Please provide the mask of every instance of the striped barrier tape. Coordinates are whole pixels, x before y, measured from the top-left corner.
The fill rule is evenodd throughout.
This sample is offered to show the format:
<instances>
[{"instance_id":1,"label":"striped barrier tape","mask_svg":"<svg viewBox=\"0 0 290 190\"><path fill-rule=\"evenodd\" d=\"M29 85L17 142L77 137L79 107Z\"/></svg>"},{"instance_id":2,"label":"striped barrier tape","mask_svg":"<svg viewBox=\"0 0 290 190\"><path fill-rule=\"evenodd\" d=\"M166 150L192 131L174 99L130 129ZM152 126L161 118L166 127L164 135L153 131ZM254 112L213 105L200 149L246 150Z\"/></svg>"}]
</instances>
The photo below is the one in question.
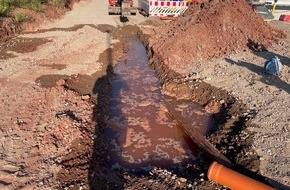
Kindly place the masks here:
<instances>
[{"instance_id":1,"label":"striped barrier tape","mask_svg":"<svg viewBox=\"0 0 290 190\"><path fill-rule=\"evenodd\" d=\"M192 2L186 1L173 1L147 0L140 0L139 3L139 7L143 9L148 15L149 16L156 16L160 17L167 16L172 16L174 17L178 16L186 11L191 3Z\"/></svg>"}]
</instances>

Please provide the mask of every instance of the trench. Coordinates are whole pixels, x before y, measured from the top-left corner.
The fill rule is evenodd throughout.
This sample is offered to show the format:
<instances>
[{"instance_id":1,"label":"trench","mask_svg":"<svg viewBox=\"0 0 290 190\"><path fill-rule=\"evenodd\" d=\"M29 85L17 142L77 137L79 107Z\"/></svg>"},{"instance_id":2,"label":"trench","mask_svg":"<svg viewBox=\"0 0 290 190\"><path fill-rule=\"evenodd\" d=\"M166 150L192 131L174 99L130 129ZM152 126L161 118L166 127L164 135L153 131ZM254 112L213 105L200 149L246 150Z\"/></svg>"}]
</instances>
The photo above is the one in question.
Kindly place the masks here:
<instances>
[{"instance_id":1,"label":"trench","mask_svg":"<svg viewBox=\"0 0 290 190\"><path fill-rule=\"evenodd\" d=\"M161 89L161 85L153 68L149 66L146 50L139 38L135 37L130 40L129 50L126 54L127 58L119 62L114 68L115 78L112 82L112 88L110 106L110 114L108 120L108 124L105 130L105 134L108 146L108 153L107 158L109 163L113 169L120 169L135 173L143 173L151 170L155 167L160 167L172 170L180 170L187 164L192 163L198 159L198 151L197 146L187 137L174 120L168 113L168 109L165 105L165 101L172 105L172 108L179 112L185 120L189 122L194 129L205 135L214 128L214 120L212 114L208 113L199 105L191 101L178 101L162 94Z\"/></svg>"},{"instance_id":2,"label":"trench","mask_svg":"<svg viewBox=\"0 0 290 190\"><path fill-rule=\"evenodd\" d=\"M148 64L148 60L144 46L137 37L130 39L131 47L127 53L127 60L119 61L115 68L116 77L112 84L112 89L109 120L105 132L107 139L108 149L107 160L112 168L120 169L136 173L142 173L150 170L154 167L161 167L167 169L181 169L188 163L196 162L200 153L196 145L192 143L169 115L165 102L169 102L176 110L180 112L184 119L188 120L196 130L198 130L205 135L210 131L215 129L217 125L231 124L235 124L224 130L217 129L217 133L213 134L211 142L217 146L229 159L249 169L258 168L258 158L251 152L244 151L244 148L250 147L252 143L250 138L243 140L242 138L249 135L240 128L233 128L238 125L245 126L245 122L237 116L235 121L231 120L231 115L240 115L244 110L231 111L226 109L236 108L242 106L220 94L220 89L214 90L206 85L194 84L199 90L203 88L207 93L200 91L196 91L197 96L201 95L205 96L201 100L195 99L204 106L210 98L208 93L220 100L222 96L227 107L215 116L220 119L213 119L213 115L206 112L203 107L191 101L180 101L167 97L161 93L160 80L166 79L170 77L170 72L167 77L159 72L167 73L167 69L157 68L153 65L154 69ZM69 76L63 76L54 75L40 77L38 83L49 84L48 87L55 86L55 81ZM193 181L200 176L199 173L192 177L193 172L187 175L182 175ZM102 144L97 141L96 146L98 149L103 149ZM249 171L242 168L239 171L249 175ZM104 107L105 103L100 101L100 107ZM251 175L256 178L256 170ZM106 115L106 112L101 110L102 114ZM156 76L155 69L158 73L158 79ZM47 80L53 78L52 83ZM56 65L57 68L63 68L59 65ZM74 167L68 167L73 170ZM98 140L102 141L102 137Z\"/></svg>"}]
</instances>

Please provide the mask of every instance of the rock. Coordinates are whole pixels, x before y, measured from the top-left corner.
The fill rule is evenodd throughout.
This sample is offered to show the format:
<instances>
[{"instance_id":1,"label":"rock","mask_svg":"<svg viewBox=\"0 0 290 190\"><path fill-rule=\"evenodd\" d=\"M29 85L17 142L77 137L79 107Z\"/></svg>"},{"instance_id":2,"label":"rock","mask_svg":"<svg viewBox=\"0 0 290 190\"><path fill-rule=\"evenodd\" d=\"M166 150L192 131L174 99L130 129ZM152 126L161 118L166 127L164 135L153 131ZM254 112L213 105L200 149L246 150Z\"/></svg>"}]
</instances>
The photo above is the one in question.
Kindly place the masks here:
<instances>
[{"instance_id":1,"label":"rock","mask_svg":"<svg viewBox=\"0 0 290 190\"><path fill-rule=\"evenodd\" d=\"M187 181L187 179L183 178L178 179L181 181L179 182L186 183Z\"/></svg>"},{"instance_id":2,"label":"rock","mask_svg":"<svg viewBox=\"0 0 290 190\"><path fill-rule=\"evenodd\" d=\"M12 184L15 179L16 178L12 175L2 175L1 173L0 178L0 184L7 185Z\"/></svg>"},{"instance_id":3,"label":"rock","mask_svg":"<svg viewBox=\"0 0 290 190\"><path fill-rule=\"evenodd\" d=\"M14 173L18 171L20 169L16 166L10 165L2 165L4 166L0 166L0 170L7 173Z\"/></svg>"},{"instance_id":4,"label":"rock","mask_svg":"<svg viewBox=\"0 0 290 190\"><path fill-rule=\"evenodd\" d=\"M220 109L218 102L214 101L216 100L212 100L205 106L205 110L210 113L217 113L221 110Z\"/></svg>"},{"instance_id":5,"label":"rock","mask_svg":"<svg viewBox=\"0 0 290 190\"><path fill-rule=\"evenodd\" d=\"M223 99L219 101L220 104L224 104L225 102Z\"/></svg>"},{"instance_id":6,"label":"rock","mask_svg":"<svg viewBox=\"0 0 290 190\"><path fill-rule=\"evenodd\" d=\"M58 80L56 83L56 86L64 86L66 82L64 81L66 80L60 79L62 80Z\"/></svg>"},{"instance_id":7,"label":"rock","mask_svg":"<svg viewBox=\"0 0 290 190\"><path fill-rule=\"evenodd\" d=\"M82 95L81 98L82 100L86 100L90 99L90 95Z\"/></svg>"}]
</instances>

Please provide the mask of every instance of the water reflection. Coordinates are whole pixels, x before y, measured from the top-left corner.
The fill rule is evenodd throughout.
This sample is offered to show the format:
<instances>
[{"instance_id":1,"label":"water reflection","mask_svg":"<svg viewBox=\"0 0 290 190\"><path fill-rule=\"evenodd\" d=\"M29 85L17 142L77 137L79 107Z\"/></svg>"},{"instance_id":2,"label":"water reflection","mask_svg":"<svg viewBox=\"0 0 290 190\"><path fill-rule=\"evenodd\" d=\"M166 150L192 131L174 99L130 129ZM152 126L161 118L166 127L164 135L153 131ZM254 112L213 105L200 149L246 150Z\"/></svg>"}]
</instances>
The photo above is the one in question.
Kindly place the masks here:
<instances>
[{"instance_id":1,"label":"water reflection","mask_svg":"<svg viewBox=\"0 0 290 190\"><path fill-rule=\"evenodd\" d=\"M172 169L179 167L187 163L190 163L196 159L196 147L188 139L184 138L184 134L167 113L168 111L162 102L169 101L165 96L161 94L160 83L155 75L155 71L149 67L145 49L139 40L135 39L132 43L132 48L128 53L126 62L121 62L115 67L116 77L112 85L112 97L110 107L110 113L108 125L105 131L109 146L108 161L113 168L121 168L127 171L137 172L148 171L154 166ZM212 124L211 116L197 105L189 102L172 102L177 110L181 111L182 115L192 123L195 128L205 134Z\"/></svg>"}]
</instances>

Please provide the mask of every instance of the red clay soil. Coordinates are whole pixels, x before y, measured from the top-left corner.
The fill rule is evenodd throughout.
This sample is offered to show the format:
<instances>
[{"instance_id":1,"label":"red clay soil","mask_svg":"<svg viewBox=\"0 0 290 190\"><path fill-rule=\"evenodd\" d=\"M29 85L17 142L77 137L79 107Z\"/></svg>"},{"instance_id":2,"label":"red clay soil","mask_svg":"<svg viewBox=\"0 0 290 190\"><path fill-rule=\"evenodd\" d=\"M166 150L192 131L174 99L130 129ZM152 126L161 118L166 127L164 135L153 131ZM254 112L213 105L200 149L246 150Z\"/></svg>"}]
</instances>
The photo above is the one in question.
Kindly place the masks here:
<instances>
[{"instance_id":1,"label":"red clay soil","mask_svg":"<svg viewBox=\"0 0 290 190\"><path fill-rule=\"evenodd\" d=\"M249 50L249 46L254 49L263 50L275 39L285 37L285 34L279 31L273 29L265 22L252 10L251 6L247 4L245 0L203 0L199 3L196 3L191 6L184 15L178 18L177 20L161 26L155 30L154 37L151 42L153 50L161 59L172 69L178 72L182 70L182 68L187 68L194 62L212 58L223 57L234 52L241 51L245 51Z\"/></svg>"}]
</instances>

